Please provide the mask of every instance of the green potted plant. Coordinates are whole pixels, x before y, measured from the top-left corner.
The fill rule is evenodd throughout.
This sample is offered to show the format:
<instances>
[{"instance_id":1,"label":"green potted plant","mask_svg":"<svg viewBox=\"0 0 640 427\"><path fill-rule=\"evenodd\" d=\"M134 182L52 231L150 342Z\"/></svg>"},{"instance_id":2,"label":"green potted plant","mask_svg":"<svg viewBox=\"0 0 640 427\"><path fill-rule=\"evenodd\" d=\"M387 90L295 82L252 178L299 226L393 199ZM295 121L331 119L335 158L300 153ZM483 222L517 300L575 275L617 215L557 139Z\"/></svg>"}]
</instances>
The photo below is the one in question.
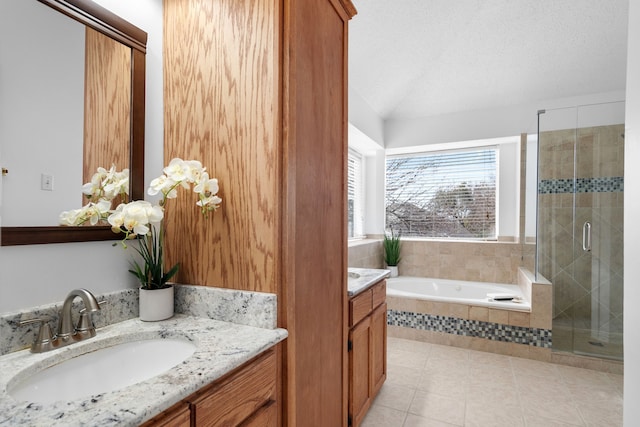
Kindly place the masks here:
<instances>
[{"instance_id":1,"label":"green potted plant","mask_svg":"<svg viewBox=\"0 0 640 427\"><path fill-rule=\"evenodd\" d=\"M385 233L383 240L384 259L386 264L388 268L391 272L391 277L396 277L398 274L398 265L401 259L400 255L401 245L401 236L399 232L397 233L392 230L390 235Z\"/></svg>"},{"instance_id":2,"label":"green potted plant","mask_svg":"<svg viewBox=\"0 0 640 427\"><path fill-rule=\"evenodd\" d=\"M115 233L123 233L122 246L126 249L128 239L138 239L138 245L135 249L143 262L132 261L130 272L137 277L140 284L140 319L150 321L162 320L173 316L173 287L168 281L178 272L179 263L166 270L164 264L164 207L169 199L176 198L180 187L191 189L198 195L196 204L204 216L217 209L222 201L217 195L219 187L217 179L209 177L208 173L199 161L174 158L163 170L163 174L150 183L148 194L152 196L161 194L162 198L156 206L145 200L132 201L118 205L115 211L111 209L112 200L118 196L125 200L128 192L128 171L116 172L114 166L108 171L103 168L98 168L91 181L83 186L83 192L89 200L88 204L79 209L63 212L60 216L60 223L64 225L80 225L87 222L93 225L106 219Z\"/></svg>"}]
</instances>

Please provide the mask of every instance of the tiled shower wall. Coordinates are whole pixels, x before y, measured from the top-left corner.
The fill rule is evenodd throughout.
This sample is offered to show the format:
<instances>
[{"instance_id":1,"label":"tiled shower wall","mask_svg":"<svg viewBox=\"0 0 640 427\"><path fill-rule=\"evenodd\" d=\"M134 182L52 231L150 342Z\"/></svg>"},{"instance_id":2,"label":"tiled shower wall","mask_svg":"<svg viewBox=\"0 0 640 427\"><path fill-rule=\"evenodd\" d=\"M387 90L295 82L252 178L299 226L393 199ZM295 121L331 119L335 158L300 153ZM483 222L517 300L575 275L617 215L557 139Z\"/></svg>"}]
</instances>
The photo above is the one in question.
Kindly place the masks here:
<instances>
[{"instance_id":1,"label":"tiled shower wall","mask_svg":"<svg viewBox=\"0 0 640 427\"><path fill-rule=\"evenodd\" d=\"M514 284L518 283L518 268L522 266L532 271L534 270L535 245L506 242L476 242L454 241L416 240L408 239L402 239L401 248L401 261L399 265L399 275L412 276ZM349 245L349 267L380 268L384 267L382 246L380 240L371 240Z\"/></svg>"},{"instance_id":2,"label":"tiled shower wall","mask_svg":"<svg viewBox=\"0 0 640 427\"><path fill-rule=\"evenodd\" d=\"M554 286L554 349L572 351L575 330L568 329L598 330L608 339L610 334L622 334L623 252L623 186L624 124L579 129L577 133L574 129L540 133L539 208L539 270ZM582 251L582 228L586 220L592 223L592 252ZM563 339L562 324L567 324L567 338ZM575 179L574 183L574 156L576 160ZM574 142L577 137L577 145L574 153ZM573 213L575 195L575 219Z\"/></svg>"}]
</instances>

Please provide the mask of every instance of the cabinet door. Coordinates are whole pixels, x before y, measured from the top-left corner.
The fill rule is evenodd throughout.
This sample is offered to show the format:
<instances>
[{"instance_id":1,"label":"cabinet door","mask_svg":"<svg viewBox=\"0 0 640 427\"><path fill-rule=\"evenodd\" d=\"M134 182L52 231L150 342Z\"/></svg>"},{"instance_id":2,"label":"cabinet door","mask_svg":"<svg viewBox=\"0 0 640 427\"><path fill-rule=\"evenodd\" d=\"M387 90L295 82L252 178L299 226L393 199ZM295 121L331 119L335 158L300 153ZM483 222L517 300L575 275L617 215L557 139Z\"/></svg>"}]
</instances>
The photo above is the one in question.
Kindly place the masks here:
<instances>
[{"instance_id":1,"label":"cabinet door","mask_svg":"<svg viewBox=\"0 0 640 427\"><path fill-rule=\"evenodd\" d=\"M367 317L350 331L349 338L351 345L349 356L349 416L351 417L353 426L358 426L364 417L371 403L370 397L371 381L369 360L372 346L370 329L371 323L371 317Z\"/></svg>"},{"instance_id":2,"label":"cabinet door","mask_svg":"<svg viewBox=\"0 0 640 427\"><path fill-rule=\"evenodd\" d=\"M371 398L374 399L386 379L387 363L387 304L384 303L374 310L371 316L371 353L370 357L371 371Z\"/></svg>"},{"instance_id":3,"label":"cabinet door","mask_svg":"<svg viewBox=\"0 0 640 427\"><path fill-rule=\"evenodd\" d=\"M191 413L189 404L184 402L180 402L169 409L163 412L152 419L144 423L141 427L190 427Z\"/></svg>"},{"instance_id":4,"label":"cabinet door","mask_svg":"<svg viewBox=\"0 0 640 427\"><path fill-rule=\"evenodd\" d=\"M261 408L248 419L242 423L240 427L277 427L277 406L276 402L271 402Z\"/></svg>"}]
</instances>

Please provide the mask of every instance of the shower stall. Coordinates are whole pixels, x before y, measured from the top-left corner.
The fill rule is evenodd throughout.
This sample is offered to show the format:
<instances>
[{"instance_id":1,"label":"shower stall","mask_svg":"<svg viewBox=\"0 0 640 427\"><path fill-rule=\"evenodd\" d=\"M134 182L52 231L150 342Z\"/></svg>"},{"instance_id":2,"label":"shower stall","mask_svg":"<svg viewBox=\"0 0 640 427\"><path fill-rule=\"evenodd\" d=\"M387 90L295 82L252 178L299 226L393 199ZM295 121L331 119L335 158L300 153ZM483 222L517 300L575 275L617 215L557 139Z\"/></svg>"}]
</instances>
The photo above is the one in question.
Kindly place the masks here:
<instances>
[{"instance_id":1,"label":"shower stall","mask_svg":"<svg viewBox=\"0 0 640 427\"><path fill-rule=\"evenodd\" d=\"M618 360L623 359L623 271L624 101L601 104L542 110L538 112L537 240L536 271L553 284L553 304L552 345L554 350Z\"/></svg>"}]
</instances>

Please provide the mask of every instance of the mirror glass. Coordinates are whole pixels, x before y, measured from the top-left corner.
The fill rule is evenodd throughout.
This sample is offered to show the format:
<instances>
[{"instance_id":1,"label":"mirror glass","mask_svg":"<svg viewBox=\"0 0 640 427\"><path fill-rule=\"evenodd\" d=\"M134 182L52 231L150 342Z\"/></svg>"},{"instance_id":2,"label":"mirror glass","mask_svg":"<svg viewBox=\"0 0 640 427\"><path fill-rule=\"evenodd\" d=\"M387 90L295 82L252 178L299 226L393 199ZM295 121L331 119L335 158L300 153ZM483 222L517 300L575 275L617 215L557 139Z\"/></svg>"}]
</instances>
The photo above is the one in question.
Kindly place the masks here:
<instances>
[{"instance_id":1,"label":"mirror glass","mask_svg":"<svg viewBox=\"0 0 640 427\"><path fill-rule=\"evenodd\" d=\"M81 192L82 184L89 181L98 166L109 168L113 162L119 170L129 167L131 88L131 49L35 0L23 1L2 0L0 12L0 55L3 64L0 76L0 134L2 166L8 171L3 178L2 226L56 226L60 212L81 207L85 202Z\"/></svg>"},{"instance_id":2,"label":"mirror glass","mask_svg":"<svg viewBox=\"0 0 640 427\"><path fill-rule=\"evenodd\" d=\"M146 33L90 0L0 0L0 130L0 165L3 170L0 182L0 243L4 246L11 245L86 241L118 238L107 226L59 227L57 222L61 212L81 207L87 202L82 193L82 184L89 181L99 166L109 169L113 165L118 170L128 168L130 172L130 198L144 198L144 102Z\"/></svg>"}]
</instances>

